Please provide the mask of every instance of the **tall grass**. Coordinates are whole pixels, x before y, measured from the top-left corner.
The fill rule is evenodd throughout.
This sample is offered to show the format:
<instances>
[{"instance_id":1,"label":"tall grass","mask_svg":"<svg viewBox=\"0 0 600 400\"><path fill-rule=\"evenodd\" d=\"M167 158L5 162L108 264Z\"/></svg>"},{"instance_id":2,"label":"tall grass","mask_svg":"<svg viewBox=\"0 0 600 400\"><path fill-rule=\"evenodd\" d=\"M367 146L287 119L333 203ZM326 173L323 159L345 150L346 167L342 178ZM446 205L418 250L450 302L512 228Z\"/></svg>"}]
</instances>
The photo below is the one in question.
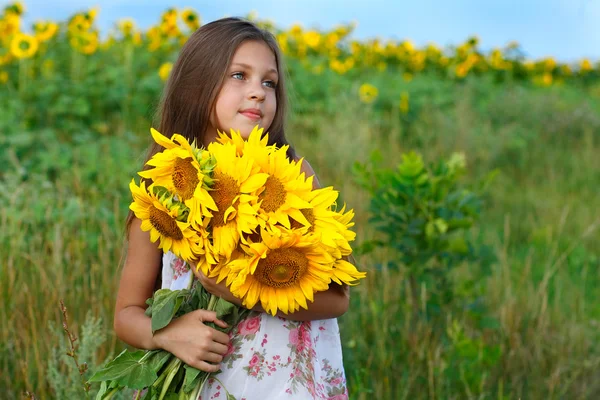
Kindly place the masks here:
<instances>
[{"instance_id":1,"label":"tall grass","mask_svg":"<svg viewBox=\"0 0 600 400\"><path fill-rule=\"evenodd\" d=\"M377 234L368 221L369 196L351 179L353 162L367 162L371 151L379 150L387 166L394 167L403 151L418 150L430 161L457 151L464 151L473 181L498 167L500 172L485 207L482 221L471 233L481 244L491 245L492 253L486 263L462 265L451 275L463 307L455 307L443 317L443 328L430 320L407 318L413 308L405 270L386 265L391 255L385 251L357 258L362 267L370 272L367 280L351 291L351 310L340 319L348 384L352 399L563 399L588 399L600 397L600 348L598 291L600 255L594 245L598 242L600 183L600 125L598 104L568 88L542 91L520 87L496 87L480 83L453 88L453 107L442 109L424 106L410 121L398 114L375 114L351 97L339 96L335 113L316 113L292 118L288 132L299 153L309 160L324 185L333 185L342 191L342 199L356 210L357 243ZM58 164L67 157L71 161L52 176L26 172L17 156L4 171L0 186L0 301L0 392L15 400L25 389L35 392L39 398L53 398L45 373L49 354L57 344L49 328L49 321L60 321L59 299L64 299L72 321L83 323L87 313L106 322L108 339L100 349L99 360L123 347L112 332L111 323L123 246L123 225L129 200L127 184L139 166L148 137L148 121L136 137L115 126L116 136L101 136L86 142L56 149L46 143L39 148ZM426 307L429 288L422 286L418 307Z\"/></svg>"}]
</instances>

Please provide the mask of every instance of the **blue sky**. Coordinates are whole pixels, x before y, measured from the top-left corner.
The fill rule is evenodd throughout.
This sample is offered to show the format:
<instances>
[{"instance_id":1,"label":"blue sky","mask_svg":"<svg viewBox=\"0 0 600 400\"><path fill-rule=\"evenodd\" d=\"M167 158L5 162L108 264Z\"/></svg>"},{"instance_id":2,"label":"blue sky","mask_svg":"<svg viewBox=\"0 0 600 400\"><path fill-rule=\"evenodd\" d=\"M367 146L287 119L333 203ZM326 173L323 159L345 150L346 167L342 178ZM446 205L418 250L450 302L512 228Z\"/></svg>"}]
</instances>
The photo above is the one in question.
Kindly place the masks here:
<instances>
[{"instance_id":1,"label":"blue sky","mask_svg":"<svg viewBox=\"0 0 600 400\"><path fill-rule=\"evenodd\" d=\"M586 57L596 60L600 60L600 0L413 0L409 1L391 0L306 0L302 1L268 0L208 0L196 1L106 0L102 1L72 0L66 1L26 0L26 22L42 19L62 20L73 13L96 5L100 7L98 24L102 32L106 32L113 22L123 17L132 17L144 28L155 23L163 10L172 6L180 8L188 6L198 11L205 22L225 16L245 15L252 10L257 11L259 18L272 18L280 27L285 28L297 22L307 27L331 28L337 24L353 21L359 23L352 37L360 39L377 37L399 39L410 39L418 45L434 42L442 46L459 43L472 34L478 34L483 49L506 45L510 40L517 40L530 58L553 56L562 61L571 62ZM2 6L10 2L0 0Z\"/></svg>"}]
</instances>

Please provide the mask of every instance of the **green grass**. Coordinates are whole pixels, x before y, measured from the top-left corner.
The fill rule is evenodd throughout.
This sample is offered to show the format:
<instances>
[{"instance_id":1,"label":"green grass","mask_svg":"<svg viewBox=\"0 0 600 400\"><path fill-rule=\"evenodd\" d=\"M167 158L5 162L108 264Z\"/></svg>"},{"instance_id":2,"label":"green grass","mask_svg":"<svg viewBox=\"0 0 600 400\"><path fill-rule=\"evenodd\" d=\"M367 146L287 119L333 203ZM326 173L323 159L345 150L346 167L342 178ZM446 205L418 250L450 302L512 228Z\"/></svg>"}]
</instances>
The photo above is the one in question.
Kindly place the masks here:
<instances>
[{"instance_id":1,"label":"green grass","mask_svg":"<svg viewBox=\"0 0 600 400\"><path fill-rule=\"evenodd\" d=\"M347 378L352 399L590 399L599 397L600 343L598 290L600 258L596 245L600 236L600 173L600 102L577 89L566 87L543 89L511 85L495 86L481 79L457 86L424 76L410 83L419 90L411 94L412 109L408 116L359 104L351 90L331 98L331 109L297 115L291 119L288 134L300 154L309 160L324 185L334 185L356 213L357 243L377 235L368 221L369 196L352 180L352 164L367 161L372 150L379 150L386 166L395 167L404 151L418 150L429 162L459 150L466 153L470 180L475 182L495 168L500 171L487 198L481 220L471 232L479 244L489 246L492 254L483 262L460 265L451 275L458 299L440 319L409 319L413 308L406 271L384 266L393 255L384 250L357 259L361 267L369 272L368 279L351 291L352 308L340 320ZM54 141L66 132L19 131L17 137L1 137L6 148L0 173L0 300L0 389L8 399L17 399L24 390L34 391L39 398L53 398L45 373L52 349L59 344L49 328L49 322L60 323L59 299L65 299L73 326L81 325L88 313L103 320L108 335L97 356L100 361L124 347L113 334L111 324L123 247L123 225L129 200L127 184L140 165L148 139L149 121L142 116L127 123L137 127L135 136L116 124L105 130L113 134L82 134L78 139ZM426 307L429 288L422 286L417 307ZM427 100L439 97L446 99L441 105ZM20 134L26 144L17 143Z\"/></svg>"}]
</instances>

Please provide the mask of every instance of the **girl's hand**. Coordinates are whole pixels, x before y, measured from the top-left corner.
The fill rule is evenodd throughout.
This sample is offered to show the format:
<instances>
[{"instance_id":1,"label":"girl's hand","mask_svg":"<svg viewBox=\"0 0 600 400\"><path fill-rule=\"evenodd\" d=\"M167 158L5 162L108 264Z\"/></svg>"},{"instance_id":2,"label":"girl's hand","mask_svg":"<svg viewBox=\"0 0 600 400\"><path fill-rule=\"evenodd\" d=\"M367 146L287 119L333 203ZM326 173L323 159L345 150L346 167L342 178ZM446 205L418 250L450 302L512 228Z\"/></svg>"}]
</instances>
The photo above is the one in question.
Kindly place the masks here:
<instances>
[{"instance_id":1,"label":"girl's hand","mask_svg":"<svg viewBox=\"0 0 600 400\"><path fill-rule=\"evenodd\" d=\"M196 277L205 289L210 293L214 295L230 302L237 305L241 304L240 300L234 296L226 285L225 279L218 283L216 278L209 278L203 273L201 269L197 269L195 264L191 263L190 262L190 266Z\"/></svg>"},{"instance_id":2,"label":"girl's hand","mask_svg":"<svg viewBox=\"0 0 600 400\"><path fill-rule=\"evenodd\" d=\"M220 363L228 350L229 336L224 333L205 325L204 322L213 322L224 329L228 326L225 322L217 319L215 311L197 310L173 320L169 325L154 334L154 340L159 347L173 354L187 364L202 371L209 372L217 372L220 368Z\"/></svg>"}]
</instances>

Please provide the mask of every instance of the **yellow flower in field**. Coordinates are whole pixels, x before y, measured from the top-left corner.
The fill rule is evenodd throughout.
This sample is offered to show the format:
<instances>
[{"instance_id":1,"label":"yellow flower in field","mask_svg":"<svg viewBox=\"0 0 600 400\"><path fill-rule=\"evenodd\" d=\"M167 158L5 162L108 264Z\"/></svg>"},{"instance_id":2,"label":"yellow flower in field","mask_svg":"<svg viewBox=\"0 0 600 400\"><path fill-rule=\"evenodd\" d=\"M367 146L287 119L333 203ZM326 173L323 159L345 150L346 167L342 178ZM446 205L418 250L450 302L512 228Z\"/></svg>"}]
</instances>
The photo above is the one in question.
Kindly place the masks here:
<instances>
[{"instance_id":1,"label":"yellow flower in field","mask_svg":"<svg viewBox=\"0 0 600 400\"><path fill-rule=\"evenodd\" d=\"M0 84L3 84L7 82L9 78L8 72L6 71L0 71Z\"/></svg>"},{"instance_id":2,"label":"yellow flower in field","mask_svg":"<svg viewBox=\"0 0 600 400\"><path fill-rule=\"evenodd\" d=\"M17 14L11 13L6 14L2 20L0 17L0 38L5 39L3 38L8 38L13 35L18 33L20 30L21 19Z\"/></svg>"},{"instance_id":3,"label":"yellow flower in field","mask_svg":"<svg viewBox=\"0 0 600 400\"><path fill-rule=\"evenodd\" d=\"M214 161L207 152L189 144L185 138L178 134L174 134L172 139L169 139L151 127L151 133L154 141L166 149L162 152L155 154L146 164L155 168L139 172L140 177L152 180L155 185L164 187L173 194L189 208L189 216L188 220L195 228L203 225L203 217L212 217L212 212L216 211L217 207L207 190L212 181L210 175L214 165Z\"/></svg>"},{"instance_id":4,"label":"yellow flower in field","mask_svg":"<svg viewBox=\"0 0 600 400\"><path fill-rule=\"evenodd\" d=\"M162 14L161 19L163 24L171 25L175 25L177 24L177 20L178 14L177 9L173 8L169 8L171 9L168 9Z\"/></svg>"},{"instance_id":5,"label":"yellow flower in field","mask_svg":"<svg viewBox=\"0 0 600 400\"><path fill-rule=\"evenodd\" d=\"M302 34L302 26L299 24L294 24L290 29L289 34L294 37L299 38Z\"/></svg>"},{"instance_id":6,"label":"yellow flower in field","mask_svg":"<svg viewBox=\"0 0 600 400\"><path fill-rule=\"evenodd\" d=\"M348 70L346 63L334 58L329 61L329 69L330 67L333 72L336 72L341 75L345 74Z\"/></svg>"},{"instance_id":7,"label":"yellow flower in field","mask_svg":"<svg viewBox=\"0 0 600 400\"><path fill-rule=\"evenodd\" d=\"M132 37L132 42L137 46L141 45L143 40L141 32L135 32Z\"/></svg>"},{"instance_id":8,"label":"yellow flower in field","mask_svg":"<svg viewBox=\"0 0 600 400\"><path fill-rule=\"evenodd\" d=\"M227 277L227 283L235 296L241 299L244 306L250 309L260 301L262 306L268 313L275 315L279 309L285 313L297 311L301 307L308 309L307 300L314 301L314 292L327 290L332 274L332 267L334 260L330 254L322 249L318 237L311 235L305 236L297 232L290 232L286 235L278 236L270 234L261 230L262 242L252 243L248 246L242 246L249 256L236 259L227 265L231 272Z\"/></svg>"},{"instance_id":9,"label":"yellow flower in field","mask_svg":"<svg viewBox=\"0 0 600 400\"><path fill-rule=\"evenodd\" d=\"M25 7L21 1L17 1L5 7L5 12L14 14L18 16L22 15L25 11Z\"/></svg>"},{"instance_id":10,"label":"yellow flower in field","mask_svg":"<svg viewBox=\"0 0 600 400\"><path fill-rule=\"evenodd\" d=\"M360 86L359 91L360 100L364 103L368 104L374 102L378 95L378 89L374 86L370 84L366 83L365 83Z\"/></svg>"},{"instance_id":11,"label":"yellow flower in field","mask_svg":"<svg viewBox=\"0 0 600 400\"><path fill-rule=\"evenodd\" d=\"M584 72L588 72L592 70L593 70L593 68L592 64L589 59L583 59L580 64L580 71Z\"/></svg>"},{"instance_id":12,"label":"yellow flower in field","mask_svg":"<svg viewBox=\"0 0 600 400\"><path fill-rule=\"evenodd\" d=\"M413 78L413 74L409 72L404 72L402 76L404 81L407 82L411 82Z\"/></svg>"},{"instance_id":13,"label":"yellow flower in field","mask_svg":"<svg viewBox=\"0 0 600 400\"><path fill-rule=\"evenodd\" d=\"M169 37L176 37L180 35L181 33L179 28L177 24L175 23L169 24L171 23L162 23L159 27L161 32L166 36Z\"/></svg>"},{"instance_id":14,"label":"yellow flower in field","mask_svg":"<svg viewBox=\"0 0 600 400\"><path fill-rule=\"evenodd\" d=\"M14 36L11 42L10 49L11 53L18 59L31 58L37 52L39 45L38 40L33 36L27 34L19 33Z\"/></svg>"},{"instance_id":15,"label":"yellow flower in field","mask_svg":"<svg viewBox=\"0 0 600 400\"><path fill-rule=\"evenodd\" d=\"M407 114L409 110L409 93L405 91L404 90L401 94L400 99L399 108L402 114Z\"/></svg>"},{"instance_id":16,"label":"yellow flower in field","mask_svg":"<svg viewBox=\"0 0 600 400\"><path fill-rule=\"evenodd\" d=\"M57 34L59 26L55 23L51 22L36 22L34 26L35 37L41 42L45 42L49 40Z\"/></svg>"},{"instance_id":17,"label":"yellow flower in field","mask_svg":"<svg viewBox=\"0 0 600 400\"><path fill-rule=\"evenodd\" d=\"M224 259L229 260L240 239L245 242L244 234L253 234L259 223L258 217L258 200L257 191L267 182L268 174L260 172L259 168L248 154L238 156L236 146L232 143L211 143L207 150L215 160L216 164L213 174L214 184L210 192L211 196L218 210L213 213L211 221L213 236L213 252L220 260Z\"/></svg>"},{"instance_id":18,"label":"yellow flower in field","mask_svg":"<svg viewBox=\"0 0 600 400\"><path fill-rule=\"evenodd\" d=\"M277 35L277 41L280 47L283 54L288 54L289 52L288 36L284 33L280 33L278 34Z\"/></svg>"},{"instance_id":19,"label":"yellow flower in field","mask_svg":"<svg viewBox=\"0 0 600 400\"><path fill-rule=\"evenodd\" d=\"M304 41L310 48L315 49L319 46L321 39L321 35L317 32L313 30L312 30L305 33L304 33L303 37Z\"/></svg>"},{"instance_id":20,"label":"yellow flower in field","mask_svg":"<svg viewBox=\"0 0 600 400\"><path fill-rule=\"evenodd\" d=\"M544 73L541 79L543 86L549 86L551 85L553 81L553 77L551 73Z\"/></svg>"},{"instance_id":21,"label":"yellow flower in field","mask_svg":"<svg viewBox=\"0 0 600 400\"><path fill-rule=\"evenodd\" d=\"M161 65L158 73L162 81L166 81L168 78L174 64L170 62L166 62Z\"/></svg>"},{"instance_id":22,"label":"yellow flower in field","mask_svg":"<svg viewBox=\"0 0 600 400\"><path fill-rule=\"evenodd\" d=\"M128 37L132 35L136 25L134 21L130 18L125 18L118 21L118 27L125 37Z\"/></svg>"},{"instance_id":23,"label":"yellow flower in field","mask_svg":"<svg viewBox=\"0 0 600 400\"><path fill-rule=\"evenodd\" d=\"M91 20L80 14L76 14L70 21L68 25L68 30L70 34L74 35L82 33L88 31L91 27L92 23Z\"/></svg>"},{"instance_id":24,"label":"yellow flower in field","mask_svg":"<svg viewBox=\"0 0 600 400\"><path fill-rule=\"evenodd\" d=\"M552 71L556 66L556 61L551 56L543 61L544 64L544 68L548 71Z\"/></svg>"},{"instance_id":25,"label":"yellow flower in field","mask_svg":"<svg viewBox=\"0 0 600 400\"><path fill-rule=\"evenodd\" d=\"M463 62L457 65L455 71L457 77L462 78L463 78L468 74L469 70L469 65Z\"/></svg>"},{"instance_id":26,"label":"yellow flower in field","mask_svg":"<svg viewBox=\"0 0 600 400\"><path fill-rule=\"evenodd\" d=\"M188 9L183 10L181 14L181 17L183 21L191 30L195 30L199 28L201 23L198 15L196 11L192 9L188 8Z\"/></svg>"},{"instance_id":27,"label":"yellow flower in field","mask_svg":"<svg viewBox=\"0 0 600 400\"><path fill-rule=\"evenodd\" d=\"M86 14L85 12L84 17L90 22L90 26L94 22L96 18L99 11L99 7L92 7Z\"/></svg>"},{"instance_id":28,"label":"yellow flower in field","mask_svg":"<svg viewBox=\"0 0 600 400\"><path fill-rule=\"evenodd\" d=\"M203 253L203 249L200 245L200 240L196 232L191 228L189 223L181 221L182 211L180 204L174 204L171 198L159 197L153 190L153 184L147 190L143 181L138 188L133 179L130 184L130 188L133 198L130 208L142 222L141 229L150 232L151 241L155 242L160 239L159 247L166 252L171 251L177 256L187 261L193 260Z\"/></svg>"},{"instance_id":29,"label":"yellow flower in field","mask_svg":"<svg viewBox=\"0 0 600 400\"><path fill-rule=\"evenodd\" d=\"M71 47L84 54L89 55L94 54L97 50L99 45L98 40L98 32L94 31L93 32L85 31L86 32L75 33L71 35L70 41Z\"/></svg>"}]
</instances>

